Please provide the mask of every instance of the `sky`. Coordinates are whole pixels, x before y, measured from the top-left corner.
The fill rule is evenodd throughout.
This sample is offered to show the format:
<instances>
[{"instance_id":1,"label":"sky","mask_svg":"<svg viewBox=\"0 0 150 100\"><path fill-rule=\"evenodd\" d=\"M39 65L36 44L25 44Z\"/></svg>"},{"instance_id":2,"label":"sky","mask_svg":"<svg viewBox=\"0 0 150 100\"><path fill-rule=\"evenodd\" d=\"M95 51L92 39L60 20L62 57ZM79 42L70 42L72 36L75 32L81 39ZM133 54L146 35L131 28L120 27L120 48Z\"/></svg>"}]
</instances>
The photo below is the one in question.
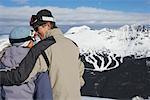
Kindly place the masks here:
<instances>
[{"instance_id":1,"label":"sky","mask_svg":"<svg viewBox=\"0 0 150 100\"><path fill-rule=\"evenodd\" d=\"M86 7L90 7L106 9L111 10L115 10L131 12L145 12L150 13L150 0L1 0L0 3L1 5L5 6L16 7L16 6L18 7L27 5L30 6L34 7L37 6L52 6L65 8L69 8Z\"/></svg>"},{"instance_id":2,"label":"sky","mask_svg":"<svg viewBox=\"0 0 150 100\"><path fill-rule=\"evenodd\" d=\"M28 25L28 23L32 14L36 14L39 10L44 9L49 9L53 14L56 20L58 25L75 25L79 24L80 25L84 24L84 25L88 24L92 25L103 24L110 25L119 24L123 25L124 24L149 24L150 22L150 0L0 0L0 27L3 27L0 29L0 33L11 29L15 26L24 25ZM2 29L5 28L6 30Z\"/></svg>"}]
</instances>

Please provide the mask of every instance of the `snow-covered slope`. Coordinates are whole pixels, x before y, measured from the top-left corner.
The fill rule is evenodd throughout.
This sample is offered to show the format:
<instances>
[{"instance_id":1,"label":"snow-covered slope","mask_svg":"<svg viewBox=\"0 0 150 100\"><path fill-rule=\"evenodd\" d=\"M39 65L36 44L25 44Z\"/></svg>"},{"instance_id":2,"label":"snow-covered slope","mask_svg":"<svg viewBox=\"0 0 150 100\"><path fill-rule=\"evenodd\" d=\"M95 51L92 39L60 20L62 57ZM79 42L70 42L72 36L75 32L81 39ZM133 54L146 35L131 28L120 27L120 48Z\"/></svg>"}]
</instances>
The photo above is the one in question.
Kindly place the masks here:
<instances>
[{"instance_id":1,"label":"snow-covered slope","mask_svg":"<svg viewBox=\"0 0 150 100\"><path fill-rule=\"evenodd\" d=\"M91 29L87 26L74 27L69 30L65 33L65 36L71 39L77 43L80 49L80 53L85 56L85 59L86 61L94 66L94 70L99 71L109 70L115 68L119 66L119 62L120 63L124 62L122 61L123 57L129 56L133 56L137 59L141 58L150 57L150 30L149 26L143 25L125 25L117 29L112 29L106 28L99 30L93 30ZM115 65L110 68L108 68L111 64L114 60L116 63L116 65ZM108 62L106 63L104 58L103 55L107 55L107 58ZM97 57L101 61L101 65L98 65ZM117 56L121 58L118 60Z\"/></svg>"},{"instance_id":2,"label":"snow-covered slope","mask_svg":"<svg viewBox=\"0 0 150 100\"><path fill-rule=\"evenodd\" d=\"M116 100L114 99L102 98L94 97L83 96L82 99L83 100Z\"/></svg>"},{"instance_id":3,"label":"snow-covered slope","mask_svg":"<svg viewBox=\"0 0 150 100\"><path fill-rule=\"evenodd\" d=\"M0 51L1 51L6 47L10 44L9 43L8 35L0 35Z\"/></svg>"},{"instance_id":4,"label":"snow-covered slope","mask_svg":"<svg viewBox=\"0 0 150 100\"><path fill-rule=\"evenodd\" d=\"M100 52L105 51L108 53L113 53L117 54L117 56L125 57L126 56L135 55L135 57L143 57L150 56L150 45L149 47L150 39L150 30L143 25L134 25L128 26L130 25L126 25L118 29L110 29L106 28L99 30L91 30L88 26L74 27L67 31L65 36L73 40L79 45L81 52L81 53L85 51L96 51Z\"/></svg>"}]
</instances>

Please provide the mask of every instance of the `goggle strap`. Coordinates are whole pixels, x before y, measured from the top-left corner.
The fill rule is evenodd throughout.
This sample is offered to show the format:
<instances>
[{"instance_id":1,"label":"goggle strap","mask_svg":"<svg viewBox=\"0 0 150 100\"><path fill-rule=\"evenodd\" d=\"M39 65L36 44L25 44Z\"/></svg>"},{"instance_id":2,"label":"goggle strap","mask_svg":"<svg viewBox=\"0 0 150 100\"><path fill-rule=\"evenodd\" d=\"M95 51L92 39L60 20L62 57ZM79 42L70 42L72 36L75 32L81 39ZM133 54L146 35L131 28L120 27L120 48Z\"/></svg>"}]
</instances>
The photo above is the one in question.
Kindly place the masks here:
<instances>
[{"instance_id":1,"label":"goggle strap","mask_svg":"<svg viewBox=\"0 0 150 100\"><path fill-rule=\"evenodd\" d=\"M10 39L9 37L9 40L11 44L15 43L19 43L29 41L27 40L32 40L34 39L30 36L27 36L29 37L18 39Z\"/></svg>"},{"instance_id":2,"label":"goggle strap","mask_svg":"<svg viewBox=\"0 0 150 100\"><path fill-rule=\"evenodd\" d=\"M42 21L50 21L55 22L54 18L53 17L43 16L42 17Z\"/></svg>"}]
</instances>

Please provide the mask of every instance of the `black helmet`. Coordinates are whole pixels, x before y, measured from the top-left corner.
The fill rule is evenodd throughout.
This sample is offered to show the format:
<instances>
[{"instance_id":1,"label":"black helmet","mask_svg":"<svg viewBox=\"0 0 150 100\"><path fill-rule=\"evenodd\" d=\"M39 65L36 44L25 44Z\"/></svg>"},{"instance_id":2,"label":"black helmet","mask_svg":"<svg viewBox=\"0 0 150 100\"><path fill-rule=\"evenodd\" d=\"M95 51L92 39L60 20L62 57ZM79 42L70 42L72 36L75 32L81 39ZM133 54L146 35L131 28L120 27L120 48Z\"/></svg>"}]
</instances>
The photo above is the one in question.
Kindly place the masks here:
<instances>
[{"instance_id":1,"label":"black helmet","mask_svg":"<svg viewBox=\"0 0 150 100\"><path fill-rule=\"evenodd\" d=\"M51 22L55 23L54 17L53 16L51 12L52 11L50 11L46 9L43 9L39 11L36 15L32 15L30 22L30 27L31 25L34 29L37 28L37 27L42 25L45 24L45 23L50 21Z\"/></svg>"}]
</instances>

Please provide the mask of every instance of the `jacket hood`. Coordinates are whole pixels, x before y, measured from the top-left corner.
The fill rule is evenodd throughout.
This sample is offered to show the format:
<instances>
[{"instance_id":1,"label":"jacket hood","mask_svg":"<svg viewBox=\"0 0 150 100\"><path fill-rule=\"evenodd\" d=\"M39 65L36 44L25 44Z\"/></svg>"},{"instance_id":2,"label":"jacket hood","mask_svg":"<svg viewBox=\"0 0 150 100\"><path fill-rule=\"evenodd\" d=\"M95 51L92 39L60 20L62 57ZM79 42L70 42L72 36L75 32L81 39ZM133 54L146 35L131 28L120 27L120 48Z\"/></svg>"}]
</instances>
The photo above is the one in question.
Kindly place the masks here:
<instances>
[{"instance_id":1,"label":"jacket hood","mask_svg":"<svg viewBox=\"0 0 150 100\"><path fill-rule=\"evenodd\" d=\"M18 46L19 47L13 46L12 47L6 48L3 56L1 59L1 61L5 66L10 67L15 67L19 65L19 64L27 54L29 50L29 48L25 48Z\"/></svg>"}]
</instances>

